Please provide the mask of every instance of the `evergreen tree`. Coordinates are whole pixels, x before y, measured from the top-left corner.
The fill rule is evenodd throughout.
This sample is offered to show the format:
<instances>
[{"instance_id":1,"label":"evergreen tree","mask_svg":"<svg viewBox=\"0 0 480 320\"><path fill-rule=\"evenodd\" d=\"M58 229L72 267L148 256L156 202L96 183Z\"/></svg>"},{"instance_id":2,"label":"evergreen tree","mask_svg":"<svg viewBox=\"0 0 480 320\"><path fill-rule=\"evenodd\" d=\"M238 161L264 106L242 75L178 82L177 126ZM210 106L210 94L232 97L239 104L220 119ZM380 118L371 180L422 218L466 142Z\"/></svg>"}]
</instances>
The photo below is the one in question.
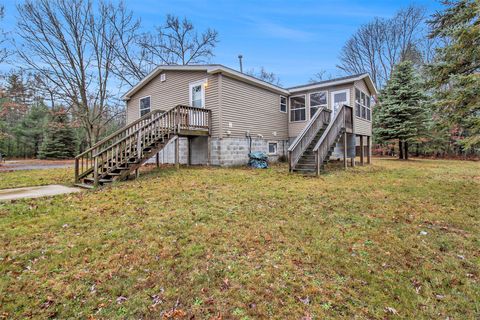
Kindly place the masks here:
<instances>
[{"instance_id":1,"label":"evergreen tree","mask_svg":"<svg viewBox=\"0 0 480 320\"><path fill-rule=\"evenodd\" d=\"M429 37L440 38L447 45L437 49L436 61L428 67L430 78L429 84L435 92L436 104L439 112L448 116L450 128L454 130L460 130L464 136L463 145L468 148L474 148L480 146L480 2L476 0L446 1L447 8L442 12L436 13L429 22L432 30Z\"/></svg>"},{"instance_id":2,"label":"evergreen tree","mask_svg":"<svg viewBox=\"0 0 480 320\"><path fill-rule=\"evenodd\" d=\"M376 122L374 126L374 134L379 141L399 140L399 159L408 159L408 144L420 136L425 131L426 115L425 109L422 103L424 96L422 89L414 70L412 62L408 61L404 61L397 65L393 72L391 77L380 96L380 102L375 111L374 121Z\"/></svg>"},{"instance_id":3,"label":"evergreen tree","mask_svg":"<svg viewBox=\"0 0 480 320\"><path fill-rule=\"evenodd\" d=\"M44 139L40 148L39 157L42 159L66 159L74 157L76 149L75 133L73 129L71 128L67 112L63 109L56 111L52 111L51 119L48 123Z\"/></svg>"},{"instance_id":4,"label":"evergreen tree","mask_svg":"<svg viewBox=\"0 0 480 320\"><path fill-rule=\"evenodd\" d=\"M19 136L26 151L24 156L30 157L34 157L38 156L39 150L43 139L46 126L48 120L48 116L49 112L48 107L42 103L37 103L39 104L32 105L27 114L16 128L17 135Z\"/></svg>"}]
</instances>

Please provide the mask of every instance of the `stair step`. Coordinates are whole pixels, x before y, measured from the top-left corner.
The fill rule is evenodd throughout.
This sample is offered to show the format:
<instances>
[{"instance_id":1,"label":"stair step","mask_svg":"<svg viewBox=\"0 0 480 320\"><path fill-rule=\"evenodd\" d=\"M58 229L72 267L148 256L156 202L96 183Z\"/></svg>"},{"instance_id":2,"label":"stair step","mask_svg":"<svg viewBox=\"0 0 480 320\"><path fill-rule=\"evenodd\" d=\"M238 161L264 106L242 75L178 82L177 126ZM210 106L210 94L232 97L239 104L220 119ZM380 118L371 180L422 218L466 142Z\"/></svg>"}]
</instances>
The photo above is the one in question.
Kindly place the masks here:
<instances>
[{"instance_id":1,"label":"stair step","mask_svg":"<svg viewBox=\"0 0 480 320\"><path fill-rule=\"evenodd\" d=\"M316 168L316 164L298 164L294 167L297 169L314 169Z\"/></svg>"},{"instance_id":2,"label":"stair step","mask_svg":"<svg viewBox=\"0 0 480 320\"><path fill-rule=\"evenodd\" d=\"M316 169L304 168L294 168L293 171L304 172L314 172L315 170Z\"/></svg>"},{"instance_id":3,"label":"stair step","mask_svg":"<svg viewBox=\"0 0 480 320\"><path fill-rule=\"evenodd\" d=\"M111 173L107 173L107 175L112 176L120 176L121 174L122 173L118 173L110 172Z\"/></svg>"},{"instance_id":4,"label":"stair step","mask_svg":"<svg viewBox=\"0 0 480 320\"><path fill-rule=\"evenodd\" d=\"M75 186L86 189L94 189L94 186L89 184L81 183L75 183L74 186Z\"/></svg>"}]
</instances>

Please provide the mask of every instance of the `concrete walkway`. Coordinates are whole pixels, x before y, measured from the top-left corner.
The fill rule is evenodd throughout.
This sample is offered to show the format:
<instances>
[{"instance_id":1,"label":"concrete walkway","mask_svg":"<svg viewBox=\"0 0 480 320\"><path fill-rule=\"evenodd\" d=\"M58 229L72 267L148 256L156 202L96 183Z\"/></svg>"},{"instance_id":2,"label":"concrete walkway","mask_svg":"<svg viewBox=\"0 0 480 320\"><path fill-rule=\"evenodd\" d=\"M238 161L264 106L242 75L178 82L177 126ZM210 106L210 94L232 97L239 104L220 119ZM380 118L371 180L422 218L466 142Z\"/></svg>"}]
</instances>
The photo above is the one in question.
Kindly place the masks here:
<instances>
[{"instance_id":1,"label":"concrete walkway","mask_svg":"<svg viewBox=\"0 0 480 320\"><path fill-rule=\"evenodd\" d=\"M48 169L61 168L69 168L74 166L74 160L44 160L30 159L32 160L26 159L28 160L9 160L0 163L0 172L26 170Z\"/></svg>"},{"instance_id":2,"label":"concrete walkway","mask_svg":"<svg viewBox=\"0 0 480 320\"><path fill-rule=\"evenodd\" d=\"M22 188L4 189L0 189L0 201L4 201L20 199L29 198L35 198L51 196L71 193L80 192L84 190L84 189L69 187L61 185L46 185L44 186L26 187Z\"/></svg>"}]
</instances>

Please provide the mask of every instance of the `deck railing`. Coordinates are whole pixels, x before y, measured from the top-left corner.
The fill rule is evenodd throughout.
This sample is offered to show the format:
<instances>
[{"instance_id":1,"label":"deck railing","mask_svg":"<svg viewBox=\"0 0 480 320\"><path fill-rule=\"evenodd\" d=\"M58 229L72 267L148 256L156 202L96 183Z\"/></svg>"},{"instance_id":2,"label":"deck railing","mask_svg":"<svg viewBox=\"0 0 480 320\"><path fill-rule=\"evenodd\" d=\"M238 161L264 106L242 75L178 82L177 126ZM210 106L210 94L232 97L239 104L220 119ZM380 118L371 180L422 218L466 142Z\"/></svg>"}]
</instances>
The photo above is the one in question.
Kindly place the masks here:
<instances>
[{"instance_id":1,"label":"deck railing","mask_svg":"<svg viewBox=\"0 0 480 320\"><path fill-rule=\"evenodd\" d=\"M292 171L292 170L298 162L300 158L311 143L319 131L325 124L329 122L331 110L324 108L320 108L314 115L297 137L292 144L288 149L289 163L289 170Z\"/></svg>"},{"instance_id":2,"label":"deck railing","mask_svg":"<svg viewBox=\"0 0 480 320\"><path fill-rule=\"evenodd\" d=\"M75 157L75 182L79 182L83 178L93 173L96 184L100 173L104 172L112 163L121 163L132 157L140 159L143 157L143 147L152 144L155 139L159 139L169 135L175 135L180 133L184 130L211 130L211 111L207 109L193 107L181 105L177 106L167 111L155 110L110 135Z\"/></svg>"},{"instance_id":3,"label":"deck railing","mask_svg":"<svg viewBox=\"0 0 480 320\"><path fill-rule=\"evenodd\" d=\"M313 153L315 154L316 171L317 175L320 173L320 169L323 162L326 158L330 149L335 142L339 134L343 131L347 131L347 129L353 129L353 110L350 106L344 105L338 109L332 120L313 149ZM344 152L348 152L345 149Z\"/></svg>"}]
</instances>

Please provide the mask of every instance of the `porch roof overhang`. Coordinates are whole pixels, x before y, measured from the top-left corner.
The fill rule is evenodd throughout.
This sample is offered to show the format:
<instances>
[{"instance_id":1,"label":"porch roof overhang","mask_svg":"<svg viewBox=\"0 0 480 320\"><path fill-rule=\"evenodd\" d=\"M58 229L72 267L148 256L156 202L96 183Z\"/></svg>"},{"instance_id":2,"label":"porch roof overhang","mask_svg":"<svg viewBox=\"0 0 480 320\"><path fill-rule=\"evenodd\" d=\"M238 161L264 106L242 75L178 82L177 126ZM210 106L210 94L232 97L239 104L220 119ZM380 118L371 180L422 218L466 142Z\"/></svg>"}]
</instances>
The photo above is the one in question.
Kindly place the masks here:
<instances>
[{"instance_id":1,"label":"porch roof overhang","mask_svg":"<svg viewBox=\"0 0 480 320\"><path fill-rule=\"evenodd\" d=\"M288 88L289 92L293 94L294 93L310 90L339 85L346 84L361 80L364 80L366 84L369 89L374 95L378 95L378 92L369 74L364 72L363 74L359 74L340 78L318 82Z\"/></svg>"}]
</instances>

